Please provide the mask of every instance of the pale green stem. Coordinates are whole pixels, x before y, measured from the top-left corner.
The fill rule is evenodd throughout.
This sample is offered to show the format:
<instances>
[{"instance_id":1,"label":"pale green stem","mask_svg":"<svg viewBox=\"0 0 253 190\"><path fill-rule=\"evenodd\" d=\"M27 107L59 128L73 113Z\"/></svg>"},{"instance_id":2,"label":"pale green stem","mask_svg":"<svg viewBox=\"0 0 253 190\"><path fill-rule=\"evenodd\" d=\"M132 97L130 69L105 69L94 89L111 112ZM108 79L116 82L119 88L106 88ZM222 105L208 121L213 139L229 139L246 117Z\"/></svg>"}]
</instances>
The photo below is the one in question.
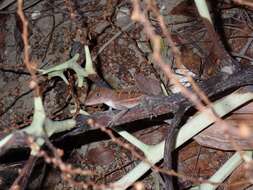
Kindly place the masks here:
<instances>
[{"instance_id":1,"label":"pale green stem","mask_svg":"<svg viewBox=\"0 0 253 190\"><path fill-rule=\"evenodd\" d=\"M46 135L49 137L56 133L57 133L72 129L76 126L76 122L74 119L70 119L61 121L53 121L49 119L47 119L45 113L41 97L35 97L34 100L34 113L33 120L31 125L24 128L19 131L24 132L35 137L37 137L37 139L36 143L40 146L44 145L44 141L43 137ZM13 134L9 134L4 138L0 141L0 148L6 144L11 138ZM31 152L32 155L36 155L36 152Z\"/></svg>"},{"instance_id":2,"label":"pale green stem","mask_svg":"<svg viewBox=\"0 0 253 190\"><path fill-rule=\"evenodd\" d=\"M217 183L217 185L215 184L205 183L195 187L191 188L191 190L214 190L218 187L218 183L222 183L239 165L243 162L243 160L240 154L240 153L236 152L221 168L220 166L219 170L208 180L214 183ZM252 151L248 151L243 153L245 156L252 157Z\"/></svg>"},{"instance_id":3,"label":"pale green stem","mask_svg":"<svg viewBox=\"0 0 253 190\"><path fill-rule=\"evenodd\" d=\"M96 72L93 66L91 57L90 52L88 46L85 45L85 56L86 58L85 71L90 74L96 74Z\"/></svg>"},{"instance_id":4,"label":"pale green stem","mask_svg":"<svg viewBox=\"0 0 253 190\"><path fill-rule=\"evenodd\" d=\"M113 127L113 130L116 132L125 139L133 145L140 149L140 150L144 152L145 155L149 149L149 145L146 144L137 139L136 137L119 127Z\"/></svg>"},{"instance_id":5,"label":"pale green stem","mask_svg":"<svg viewBox=\"0 0 253 190\"><path fill-rule=\"evenodd\" d=\"M64 71L59 71L58 70L48 73L49 78L58 77L60 77L68 86L69 83L63 72Z\"/></svg>"},{"instance_id":6,"label":"pale green stem","mask_svg":"<svg viewBox=\"0 0 253 190\"><path fill-rule=\"evenodd\" d=\"M209 9L208 11L208 6L206 2L206 0L195 0L195 4L197 7L199 13L201 17L205 18L206 19L212 24L213 24L210 14Z\"/></svg>"},{"instance_id":7,"label":"pale green stem","mask_svg":"<svg viewBox=\"0 0 253 190\"><path fill-rule=\"evenodd\" d=\"M202 112L195 116L190 120L180 129L176 142L176 148L178 147L214 122L215 122L214 118L210 118L208 112ZM213 104L213 108L219 117L221 117L232 111L238 107L249 101L253 99L253 94L250 92L235 92L229 95L214 103ZM148 163L142 160L136 167L124 176L119 180L112 184L120 188L119 189L125 189L133 184L137 180L147 172L152 166ZM164 151L164 145L165 141L164 141L154 146L149 148L149 152L146 156L150 163L153 165L160 161L163 157ZM153 150L153 148L156 149L157 150Z\"/></svg>"},{"instance_id":8,"label":"pale green stem","mask_svg":"<svg viewBox=\"0 0 253 190\"><path fill-rule=\"evenodd\" d=\"M150 165L149 163L142 161L132 170L129 172L119 180L117 182L113 183L114 190L120 190L128 188L130 186L138 179L149 170L151 166ZM158 162L162 159L163 155L162 153L164 149L164 140L163 142L156 144L158 145L150 146L148 155L146 155L147 159L153 164L157 163Z\"/></svg>"},{"instance_id":9,"label":"pale green stem","mask_svg":"<svg viewBox=\"0 0 253 190\"><path fill-rule=\"evenodd\" d=\"M203 112L197 114L184 125L179 132L176 141L176 148L180 146L185 142L193 137L201 131L206 128L214 122L215 122L214 118L210 116L208 112ZM213 108L218 116L221 117L225 116L228 113L235 109L239 106L253 99L253 93L251 92L242 93L238 92L240 93L234 93L220 100L213 104Z\"/></svg>"},{"instance_id":10,"label":"pale green stem","mask_svg":"<svg viewBox=\"0 0 253 190\"><path fill-rule=\"evenodd\" d=\"M91 57L90 52L88 46L85 46L85 53L86 61L85 68L83 68L77 63L78 57L79 59L79 54L76 54L74 57L67 61L63 63L46 70L39 70L43 75L47 73L49 77L53 77L57 76L63 79L66 84L68 84L68 82L66 78L63 73L65 70L70 69L74 70L77 76L77 85L78 87L82 87L83 86L84 78L90 75L96 74L96 72L93 66Z\"/></svg>"},{"instance_id":11,"label":"pale green stem","mask_svg":"<svg viewBox=\"0 0 253 190\"><path fill-rule=\"evenodd\" d=\"M67 61L63 63L58 65L46 70L40 70L38 71L42 72L43 76L45 74L51 73L49 72L59 71L63 71L69 68L71 68L74 63L76 63L79 57L79 54L76 54L74 57Z\"/></svg>"}]
</instances>

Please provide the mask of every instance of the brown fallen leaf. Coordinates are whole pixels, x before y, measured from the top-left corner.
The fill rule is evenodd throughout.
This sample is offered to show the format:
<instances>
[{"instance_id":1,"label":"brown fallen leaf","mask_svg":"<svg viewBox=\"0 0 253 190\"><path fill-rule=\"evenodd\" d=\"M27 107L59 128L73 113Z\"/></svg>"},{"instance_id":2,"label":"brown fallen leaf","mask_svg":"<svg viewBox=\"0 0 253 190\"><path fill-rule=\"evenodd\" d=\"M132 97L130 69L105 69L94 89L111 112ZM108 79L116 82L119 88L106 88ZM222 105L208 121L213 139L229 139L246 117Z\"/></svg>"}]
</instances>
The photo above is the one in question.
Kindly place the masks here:
<instances>
[{"instance_id":1,"label":"brown fallen leaf","mask_svg":"<svg viewBox=\"0 0 253 190\"><path fill-rule=\"evenodd\" d=\"M253 135L251 125L252 127L253 111L253 102L252 102L233 112L233 114L227 118L226 117L226 122L230 125L229 130L226 131L224 128L217 123L214 123L213 125L206 129L194 138L200 145L219 149L226 150L236 150L236 148L233 143L234 143L239 147L244 150L248 150L253 148ZM245 134L246 131L249 134Z\"/></svg>"},{"instance_id":2,"label":"brown fallen leaf","mask_svg":"<svg viewBox=\"0 0 253 190\"><path fill-rule=\"evenodd\" d=\"M185 0L181 2L170 11L170 14L173 15L181 15L189 17L197 17L198 15L198 13L193 0Z\"/></svg>"},{"instance_id":3,"label":"brown fallen leaf","mask_svg":"<svg viewBox=\"0 0 253 190\"><path fill-rule=\"evenodd\" d=\"M192 141L188 143L178 151L178 156L179 154L178 161L179 165L178 166L178 172L183 174L189 177L198 178L200 177L204 179L207 179L215 173L226 161L232 154L231 152L227 152L218 150L211 149L206 147L202 147L197 144L196 141ZM184 179L179 178L180 187L183 187L179 189L186 189L190 188L193 184L197 185L197 182L196 184L190 180Z\"/></svg>"},{"instance_id":4,"label":"brown fallen leaf","mask_svg":"<svg viewBox=\"0 0 253 190\"><path fill-rule=\"evenodd\" d=\"M153 130L152 131L141 134L140 132L138 133L137 131L136 136L136 137L142 141L143 143L151 145L154 145L160 142L165 139L165 138L167 134L167 130L168 131L166 126L160 126L160 127Z\"/></svg>"},{"instance_id":5,"label":"brown fallen leaf","mask_svg":"<svg viewBox=\"0 0 253 190\"><path fill-rule=\"evenodd\" d=\"M108 147L107 147L103 145L100 145L97 147L89 150L87 154L87 159L88 163L95 164L93 165L98 165L102 166L103 165L107 165L113 162L114 158L114 151Z\"/></svg>"},{"instance_id":6,"label":"brown fallen leaf","mask_svg":"<svg viewBox=\"0 0 253 190\"><path fill-rule=\"evenodd\" d=\"M182 63L188 70L189 70L198 76L200 76L202 74L201 71L201 59L197 54L192 51L192 48L189 48L185 46L181 48L181 52L182 56L181 55Z\"/></svg>"},{"instance_id":7,"label":"brown fallen leaf","mask_svg":"<svg viewBox=\"0 0 253 190\"><path fill-rule=\"evenodd\" d=\"M239 109L235 110L233 113L233 115L238 114L253 114L253 102L249 103L248 104L244 106Z\"/></svg>"},{"instance_id":8,"label":"brown fallen leaf","mask_svg":"<svg viewBox=\"0 0 253 190\"><path fill-rule=\"evenodd\" d=\"M149 78L140 73L138 73L137 75L136 73L135 79L138 87L140 91L144 93L144 94L151 95L161 95L163 94L161 88L160 83L157 79Z\"/></svg>"},{"instance_id":9,"label":"brown fallen leaf","mask_svg":"<svg viewBox=\"0 0 253 190\"><path fill-rule=\"evenodd\" d=\"M251 184L247 177L246 176L246 172L245 168L243 164L241 164L231 175L225 183L225 190L243 190L250 186Z\"/></svg>"}]
</instances>

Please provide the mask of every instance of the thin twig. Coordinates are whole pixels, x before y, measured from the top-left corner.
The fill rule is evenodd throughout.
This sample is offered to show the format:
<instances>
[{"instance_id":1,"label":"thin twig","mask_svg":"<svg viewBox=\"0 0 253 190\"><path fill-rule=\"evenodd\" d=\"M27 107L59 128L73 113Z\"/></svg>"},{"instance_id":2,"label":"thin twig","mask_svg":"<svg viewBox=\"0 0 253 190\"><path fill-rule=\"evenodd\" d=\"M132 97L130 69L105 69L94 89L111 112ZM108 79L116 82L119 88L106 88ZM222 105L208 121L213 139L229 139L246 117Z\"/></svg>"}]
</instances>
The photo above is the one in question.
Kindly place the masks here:
<instances>
[{"instance_id":1,"label":"thin twig","mask_svg":"<svg viewBox=\"0 0 253 190\"><path fill-rule=\"evenodd\" d=\"M31 75L31 79L32 79L29 86L30 86L31 89L34 89L34 93L35 97L38 97L40 94L38 82L36 74L36 69L37 65L35 63L31 63L30 60L29 51L30 47L28 39L28 21L25 16L23 10L23 0L18 0L18 8L17 13L20 17L21 21L23 25L22 37L24 45L24 63L26 66L28 70Z\"/></svg>"}]
</instances>

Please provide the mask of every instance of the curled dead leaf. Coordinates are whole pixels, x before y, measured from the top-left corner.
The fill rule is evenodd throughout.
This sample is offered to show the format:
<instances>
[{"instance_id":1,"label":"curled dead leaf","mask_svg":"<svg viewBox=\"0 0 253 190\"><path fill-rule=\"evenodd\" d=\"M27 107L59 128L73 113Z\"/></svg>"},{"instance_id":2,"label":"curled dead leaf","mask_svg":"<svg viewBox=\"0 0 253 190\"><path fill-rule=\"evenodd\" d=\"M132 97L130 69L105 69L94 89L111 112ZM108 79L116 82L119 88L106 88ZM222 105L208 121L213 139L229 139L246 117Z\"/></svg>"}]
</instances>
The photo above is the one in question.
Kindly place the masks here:
<instances>
[{"instance_id":1,"label":"curled dead leaf","mask_svg":"<svg viewBox=\"0 0 253 190\"><path fill-rule=\"evenodd\" d=\"M114 158L114 151L108 147L103 146L105 145L101 145L97 147L89 150L87 154L87 161L92 164L97 165L107 165L113 162Z\"/></svg>"}]
</instances>

